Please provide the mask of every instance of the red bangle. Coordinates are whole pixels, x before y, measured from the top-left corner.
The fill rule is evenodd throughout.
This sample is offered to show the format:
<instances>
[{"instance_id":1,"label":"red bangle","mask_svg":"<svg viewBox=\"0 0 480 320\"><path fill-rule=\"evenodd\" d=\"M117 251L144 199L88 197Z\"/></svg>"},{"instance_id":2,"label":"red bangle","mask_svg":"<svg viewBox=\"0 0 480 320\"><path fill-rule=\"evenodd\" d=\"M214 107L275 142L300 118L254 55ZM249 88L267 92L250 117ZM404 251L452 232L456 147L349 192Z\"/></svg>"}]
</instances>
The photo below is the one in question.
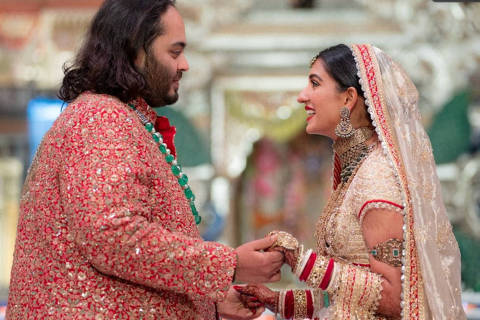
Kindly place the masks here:
<instances>
[{"instance_id":1,"label":"red bangle","mask_svg":"<svg viewBox=\"0 0 480 320\"><path fill-rule=\"evenodd\" d=\"M320 287L323 290L325 290L328 286L330 282L334 265L334 260L333 258L329 260L329 265L328 263L327 269L323 278L321 282Z\"/></svg>"},{"instance_id":2,"label":"red bangle","mask_svg":"<svg viewBox=\"0 0 480 320\"><path fill-rule=\"evenodd\" d=\"M313 305L313 301L312 294L310 290L306 290L307 309L307 317L308 319L312 319L313 317L314 308Z\"/></svg>"},{"instance_id":3,"label":"red bangle","mask_svg":"<svg viewBox=\"0 0 480 320\"><path fill-rule=\"evenodd\" d=\"M316 260L316 256L317 256L315 252L312 252L306 265L299 278L300 281L306 281L312 270Z\"/></svg>"},{"instance_id":4,"label":"red bangle","mask_svg":"<svg viewBox=\"0 0 480 320\"><path fill-rule=\"evenodd\" d=\"M294 298L293 291L291 290L286 291L285 300L284 313L285 319L289 319L293 317L294 313Z\"/></svg>"}]
</instances>

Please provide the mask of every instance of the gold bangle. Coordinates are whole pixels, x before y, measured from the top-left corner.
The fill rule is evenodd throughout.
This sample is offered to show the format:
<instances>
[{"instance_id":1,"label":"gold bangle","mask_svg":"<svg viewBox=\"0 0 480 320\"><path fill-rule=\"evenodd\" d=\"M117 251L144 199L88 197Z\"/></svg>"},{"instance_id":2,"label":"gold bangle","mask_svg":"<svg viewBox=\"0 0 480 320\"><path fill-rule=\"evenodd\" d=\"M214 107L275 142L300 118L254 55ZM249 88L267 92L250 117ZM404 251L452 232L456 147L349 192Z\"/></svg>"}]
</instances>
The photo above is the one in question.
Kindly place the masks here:
<instances>
[{"instance_id":1,"label":"gold bangle","mask_svg":"<svg viewBox=\"0 0 480 320\"><path fill-rule=\"evenodd\" d=\"M303 319L307 318L307 303L306 294L305 290L293 290L294 300L294 319Z\"/></svg>"},{"instance_id":2,"label":"gold bangle","mask_svg":"<svg viewBox=\"0 0 480 320\"><path fill-rule=\"evenodd\" d=\"M318 288L326 272L328 265L329 260L323 256L317 255L316 260L311 272L306 281L307 284L312 288Z\"/></svg>"}]
</instances>

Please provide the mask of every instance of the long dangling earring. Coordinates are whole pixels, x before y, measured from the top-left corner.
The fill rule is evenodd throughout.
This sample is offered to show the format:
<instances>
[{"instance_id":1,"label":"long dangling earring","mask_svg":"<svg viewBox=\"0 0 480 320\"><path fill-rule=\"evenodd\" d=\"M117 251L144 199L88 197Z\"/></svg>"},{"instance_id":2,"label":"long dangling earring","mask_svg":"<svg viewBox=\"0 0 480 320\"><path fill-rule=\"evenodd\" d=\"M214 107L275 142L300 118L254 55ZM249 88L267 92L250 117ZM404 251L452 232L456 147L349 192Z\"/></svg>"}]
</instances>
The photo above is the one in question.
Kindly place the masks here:
<instances>
[{"instance_id":1,"label":"long dangling earring","mask_svg":"<svg viewBox=\"0 0 480 320\"><path fill-rule=\"evenodd\" d=\"M335 130L335 134L340 138L347 138L351 137L354 133L354 129L350 121L350 111L347 107L343 106L340 113L341 119L340 123L336 126Z\"/></svg>"}]
</instances>

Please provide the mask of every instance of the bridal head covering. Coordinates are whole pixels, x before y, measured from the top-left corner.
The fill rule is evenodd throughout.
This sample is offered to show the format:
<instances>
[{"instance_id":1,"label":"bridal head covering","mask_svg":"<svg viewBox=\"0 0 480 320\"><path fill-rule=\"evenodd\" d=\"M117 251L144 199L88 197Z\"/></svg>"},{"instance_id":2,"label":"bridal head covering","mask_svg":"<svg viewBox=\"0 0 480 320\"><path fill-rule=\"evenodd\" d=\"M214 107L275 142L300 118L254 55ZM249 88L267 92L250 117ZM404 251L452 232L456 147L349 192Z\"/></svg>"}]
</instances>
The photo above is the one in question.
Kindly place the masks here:
<instances>
[{"instance_id":1,"label":"bridal head covering","mask_svg":"<svg viewBox=\"0 0 480 320\"><path fill-rule=\"evenodd\" d=\"M364 44L351 46L356 63L361 85L365 95L365 102L382 145L383 150L394 169L402 192L404 211L404 244L402 274L402 319L466 319L461 302L460 269L460 253L442 200L440 184L437 175L430 142L422 125L418 106L418 93L414 85L402 69L388 56L378 48Z\"/></svg>"}]
</instances>

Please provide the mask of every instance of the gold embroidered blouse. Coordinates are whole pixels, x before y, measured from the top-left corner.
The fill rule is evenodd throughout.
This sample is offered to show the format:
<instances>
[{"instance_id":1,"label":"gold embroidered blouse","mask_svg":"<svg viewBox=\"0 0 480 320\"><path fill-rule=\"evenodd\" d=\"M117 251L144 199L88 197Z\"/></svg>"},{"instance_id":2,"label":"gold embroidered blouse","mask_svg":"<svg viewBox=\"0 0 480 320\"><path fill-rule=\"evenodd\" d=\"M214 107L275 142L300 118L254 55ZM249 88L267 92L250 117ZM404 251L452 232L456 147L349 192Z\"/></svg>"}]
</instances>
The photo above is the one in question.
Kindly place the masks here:
<instances>
[{"instance_id":1,"label":"gold embroidered blouse","mask_svg":"<svg viewBox=\"0 0 480 320\"><path fill-rule=\"evenodd\" d=\"M382 150L378 143L365 159L349 182L339 185L332 195L322 215L317 223L315 235L318 253L327 256L335 258L334 260L369 268L369 252L361 228L362 221L368 211L374 208L384 208L401 212L403 207L400 188L393 170Z\"/></svg>"}]
</instances>

